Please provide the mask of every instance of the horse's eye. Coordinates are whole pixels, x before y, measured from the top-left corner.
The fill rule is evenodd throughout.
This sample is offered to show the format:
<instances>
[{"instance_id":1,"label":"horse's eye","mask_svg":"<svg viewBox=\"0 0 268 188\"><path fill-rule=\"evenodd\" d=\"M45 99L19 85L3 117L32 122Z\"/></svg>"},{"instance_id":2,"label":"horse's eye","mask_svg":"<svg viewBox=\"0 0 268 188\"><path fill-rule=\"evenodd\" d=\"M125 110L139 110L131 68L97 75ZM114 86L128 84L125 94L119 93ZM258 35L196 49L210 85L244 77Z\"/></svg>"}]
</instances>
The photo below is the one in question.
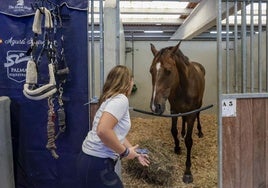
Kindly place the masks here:
<instances>
[{"instance_id":1,"label":"horse's eye","mask_svg":"<svg viewBox=\"0 0 268 188\"><path fill-rule=\"evenodd\" d=\"M172 70L166 69L164 69L164 71L166 75L170 75L171 71Z\"/></svg>"}]
</instances>

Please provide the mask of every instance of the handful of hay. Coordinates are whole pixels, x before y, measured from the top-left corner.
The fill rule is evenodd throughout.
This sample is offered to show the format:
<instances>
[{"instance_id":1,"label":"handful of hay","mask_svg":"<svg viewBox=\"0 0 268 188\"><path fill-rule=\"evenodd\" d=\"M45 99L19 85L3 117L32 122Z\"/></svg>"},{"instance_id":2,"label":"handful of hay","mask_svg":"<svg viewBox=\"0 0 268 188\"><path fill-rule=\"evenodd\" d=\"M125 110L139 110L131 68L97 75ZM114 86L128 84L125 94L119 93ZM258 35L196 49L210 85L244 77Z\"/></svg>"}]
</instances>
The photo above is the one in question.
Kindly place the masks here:
<instances>
[{"instance_id":1,"label":"handful of hay","mask_svg":"<svg viewBox=\"0 0 268 188\"><path fill-rule=\"evenodd\" d=\"M174 169L174 162L169 155L169 151L165 151L164 148L166 148L160 140L145 140L138 144L143 148L147 148L149 151L149 157L150 163L149 167L145 167L140 164L138 160L128 160L125 167L126 171L129 175L133 176L136 178L141 178L145 181L150 184L159 185L170 185L171 181L171 179Z\"/></svg>"}]
</instances>

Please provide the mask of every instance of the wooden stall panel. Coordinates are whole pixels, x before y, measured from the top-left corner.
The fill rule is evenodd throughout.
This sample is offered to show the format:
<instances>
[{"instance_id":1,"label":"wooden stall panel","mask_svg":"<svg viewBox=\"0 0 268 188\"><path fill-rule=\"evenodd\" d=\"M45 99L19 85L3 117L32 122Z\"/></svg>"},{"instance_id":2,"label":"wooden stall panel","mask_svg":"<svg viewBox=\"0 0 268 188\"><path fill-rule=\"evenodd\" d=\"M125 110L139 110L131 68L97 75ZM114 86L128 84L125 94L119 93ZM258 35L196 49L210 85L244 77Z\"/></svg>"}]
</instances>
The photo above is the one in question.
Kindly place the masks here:
<instances>
[{"instance_id":1,"label":"wooden stall panel","mask_svg":"<svg viewBox=\"0 0 268 188\"><path fill-rule=\"evenodd\" d=\"M237 117L222 117L223 134L222 132L223 140L223 188L261 188L268 187L268 145L268 99L263 98L251 99L237 99Z\"/></svg>"},{"instance_id":2,"label":"wooden stall panel","mask_svg":"<svg viewBox=\"0 0 268 188\"><path fill-rule=\"evenodd\" d=\"M240 163L236 161L239 160L239 156L236 156L240 153L238 152L237 151L237 146L240 145L240 139L235 135L238 135L239 127L239 123L236 121L239 120L233 117L229 117L231 118L223 118L222 123L223 121L223 173L223 183L224 187L227 187L232 188L237 187L237 181L236 183L237 177L236 179L238 172L239 174L239 170L237 171L236 165L237 165L241 164Z\"/></svg>"},{"instance_id":3,"label":"wooden stall panel","mask_svg":"<svg viewBox=\"0 0 268 188\"><path fill-rule=\"evenodd\" d=\"M241 175L239 179L241 185L236 188L240 187L251 188L252 188L253 182L253 144L252 146L253 140L253 131L254 127L252 123L252 114L254 113L252 107L253 101L254 100L250 99L242 100L244 99L240 99L236 101L238 104L237 108L238 114L237 118L239 119L240 125L239 135L237 135L240 139L241 140L241 144L238 149L238 152L240 152L240 175Z\"/></svg>"},{"instance_id":4,"label":"wooden stall panel","mask_svg":"<svg viewBox=\"0 0 268 188\"><path fill-rule=\"evenodd\" d=\"M266 108L265 101L262 99L254 99L254 102L252 107L253 111L252 118L253 116L253 166L254 164L253 173L254 177L253 180L253 187L260 188L265 188L266 182L266 167L265 152L266 154L265 148L266 142L265 138L266 128L266 120L265 115L267 110Z\"/></svg>"}]
</instances>

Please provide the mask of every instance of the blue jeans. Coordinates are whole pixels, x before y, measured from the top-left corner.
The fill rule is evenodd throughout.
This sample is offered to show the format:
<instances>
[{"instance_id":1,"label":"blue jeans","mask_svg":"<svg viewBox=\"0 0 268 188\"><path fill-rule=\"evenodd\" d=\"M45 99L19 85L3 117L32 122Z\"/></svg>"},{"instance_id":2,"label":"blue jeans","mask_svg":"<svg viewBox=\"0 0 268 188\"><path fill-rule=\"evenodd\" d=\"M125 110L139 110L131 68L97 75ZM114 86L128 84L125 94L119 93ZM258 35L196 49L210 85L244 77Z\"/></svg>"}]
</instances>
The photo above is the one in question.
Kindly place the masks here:
<instances>
[{"instance_id":1,"label":"blue jeans","mask_svg":"<svg viewBox=\"0 0 268 188\"><path fill-rule=\"evenodd\" d=\"M122 182L119 177L116 173L114 169L116 163L113 159L107 158L101 158L93 156L88 155L83 152L81 152L78 157L77 160L77 167L78 183L79 187L76 188L123 188L123 186Z\"/></svg>"}]
</instances>

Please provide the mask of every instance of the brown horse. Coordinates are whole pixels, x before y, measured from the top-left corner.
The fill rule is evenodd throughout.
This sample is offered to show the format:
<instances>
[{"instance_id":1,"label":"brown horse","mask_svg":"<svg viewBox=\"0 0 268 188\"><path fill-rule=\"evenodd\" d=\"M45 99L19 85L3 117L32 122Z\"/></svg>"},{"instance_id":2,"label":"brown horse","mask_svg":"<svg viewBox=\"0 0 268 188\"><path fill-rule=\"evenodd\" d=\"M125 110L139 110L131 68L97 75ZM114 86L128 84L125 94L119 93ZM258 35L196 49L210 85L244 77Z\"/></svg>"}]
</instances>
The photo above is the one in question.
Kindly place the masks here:
<instances>
[{"instance_id":1,"label":"brown horse","mask_svg":"<svg viewBox=\"0 0 268 188\"><path fill-rule=\"evenodd\" d=\"M150 71L152 78L152 95L150 105L151 110L155 113L162 114L165 110L165 105L167 100L169 101L171 114L183 113L200 108L202 106L202 102L205 85L205 69L200 63L189 61L188 57L183 54L179 48L180 42L176 46L163 48L158 52L153 44L151 44L151 50L154 56L150 69ZM184 173L183 180L185 183L189 183L193 182L193 177L191 173L191 149L193 144L192 133L195 120L197 117L198 136L202 138L203 134L201 128L199 116L199 112L182 117L182 131L181 133L184 138L187 151L186 168ZM177 136L178 135L177 124L178 117L172 117L172 126L171 131L175 144L174 152L180 155L181 150ZM185 133L185 122L187 126L186 136Z\"/></svg>"}]
</instances>

